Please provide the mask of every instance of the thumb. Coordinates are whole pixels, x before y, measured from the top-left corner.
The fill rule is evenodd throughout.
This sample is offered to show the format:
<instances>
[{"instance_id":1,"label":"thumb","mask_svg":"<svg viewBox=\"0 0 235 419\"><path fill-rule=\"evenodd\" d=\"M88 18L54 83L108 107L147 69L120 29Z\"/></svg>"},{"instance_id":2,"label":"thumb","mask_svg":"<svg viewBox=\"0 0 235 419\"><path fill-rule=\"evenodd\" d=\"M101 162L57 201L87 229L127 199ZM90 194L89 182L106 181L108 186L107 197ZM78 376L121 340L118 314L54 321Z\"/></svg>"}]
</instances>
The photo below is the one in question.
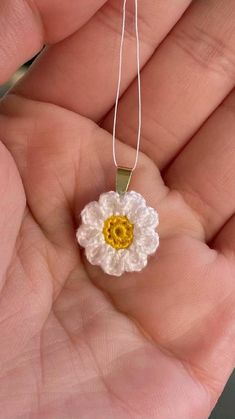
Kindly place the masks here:
<instances>
[{"instance_id":1,"label":"thumb","mask_svg":"<svg viewBox=\"0 0 235 419\"><path fill-rule=\"evenodd\" d=\"M60 41L73 33L88 21L92 16L107 0L81 0L77 1L71 0L0 0L0 85L4 83L15 71L18 67L38 53L42 48L45 43L51 43Z\"/></svg>"}]
</instances>

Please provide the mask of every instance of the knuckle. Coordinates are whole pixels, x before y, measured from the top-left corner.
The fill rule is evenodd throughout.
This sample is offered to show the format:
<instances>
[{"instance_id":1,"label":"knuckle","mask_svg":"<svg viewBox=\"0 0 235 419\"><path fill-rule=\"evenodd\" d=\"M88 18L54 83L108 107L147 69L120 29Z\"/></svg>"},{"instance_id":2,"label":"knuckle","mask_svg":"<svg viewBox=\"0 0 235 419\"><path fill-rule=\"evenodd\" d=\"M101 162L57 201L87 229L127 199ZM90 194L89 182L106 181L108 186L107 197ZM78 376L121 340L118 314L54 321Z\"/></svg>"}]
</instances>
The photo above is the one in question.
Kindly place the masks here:
<instances>
[{"instance_id":1,"label":"knuckle","mask_svg":"<svg viewBox=\"0 0 235 419\"><path fill-rule=\"evenodd\" d=\"M96 16L98 20L112 32L120 36L120 28L121 10L117 3L118 2L109 2L108 4L99 10ZM144 14L139 12L138 21L140 32L141 42L155 48L156 44L154 37L154 28L143 15ZM131 42L136 42L135 26L135 8L133 3L126 11L126 16L125 35L127 40Z\"/></svg>"},{"instance_id":2,"label":"knuckle","mask_svg":"<svg viewBox=\"0 0 235 419\"><path fill-rule=\"evenodd\" d=\"M217 37L204 29L195 25L186 30L180 29L176 29L172 32L173 40L179 48L180 48L192 59L205 70L218 73L222 75L226 75L230 78L235 79L235 49L230 45L228 40L224 41L221 37Z\"/></svg>"}]
</instances>

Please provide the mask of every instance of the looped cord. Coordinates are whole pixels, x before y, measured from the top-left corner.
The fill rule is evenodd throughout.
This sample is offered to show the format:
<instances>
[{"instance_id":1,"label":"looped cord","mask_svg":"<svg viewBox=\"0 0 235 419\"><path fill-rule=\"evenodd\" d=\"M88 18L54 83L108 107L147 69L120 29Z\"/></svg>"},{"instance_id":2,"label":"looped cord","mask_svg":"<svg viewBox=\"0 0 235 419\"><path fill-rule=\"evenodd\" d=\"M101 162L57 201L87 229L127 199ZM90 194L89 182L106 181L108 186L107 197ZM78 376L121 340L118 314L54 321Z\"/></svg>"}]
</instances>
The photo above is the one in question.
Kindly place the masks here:
<instances>
[{"instance_id":1,"label":"looped cord","mask_svg":"<svg viewBox=\"0 0 235 419\"><path fill-rule=\"evenodd\" d=\"M138 0L135 0L135 23L136 45L137 72L138 88L138 126L136 148L136 155L135 159L134 164L131 170L134 171L137 166L139 155L141 134L142 116L141 86L140 73L140 43L139 39L138 18ZM126 20L126 8L127 0L124 0L123 5L123 13L122 28L120 50L119 65L118 78L118 82L116 98L114 113L113 128L113 158L115 166L119 167L116 156L116 134L117 116L121 85L122 76L123 54L123 50L125 34Z\"/></svg>"}]
</instances>

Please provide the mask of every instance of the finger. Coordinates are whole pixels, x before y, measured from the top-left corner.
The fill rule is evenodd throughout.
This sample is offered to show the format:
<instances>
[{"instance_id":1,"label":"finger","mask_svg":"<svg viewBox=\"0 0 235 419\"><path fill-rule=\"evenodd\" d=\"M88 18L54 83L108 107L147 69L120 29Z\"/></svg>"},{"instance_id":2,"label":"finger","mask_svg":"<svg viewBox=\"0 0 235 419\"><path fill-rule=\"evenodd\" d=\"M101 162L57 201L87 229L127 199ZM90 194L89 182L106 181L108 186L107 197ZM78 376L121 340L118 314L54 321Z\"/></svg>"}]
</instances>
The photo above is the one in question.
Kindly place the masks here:
<instances>
[{"instance_id":1,"label":"finger","mask_svg":"<svg viewBox=\"0 0 235 419\"><path fill-rule=\"evenodd\" d=\"M10 154L0 141L0 192L1 196L0 203L0 233L1 237L0 244L0 292L6 279L6 273L11 259L13 255L16 240L20 227L25 207L25 197L20 177L15 164Z\"/></svg>"},{"instance_id":2,"label":"finger","mask_svg":"<svg viewBox=\"0 0 235 419\"><path fill-rule=\"evenodd\" d=\"M105 2L105 0L82 0L76 3L72 0L37 0L33 1L29 0L1 0L0 7L0 84L4 83L19 66L37 53L42 47L44 43L56 42L68 36L84 24Z\"/></svg>"},{"instance_id":3,"label":"finger","mask_svg":"<svg viewBox=\"0 0 235 419\"><path fill-rule=\"evenodd\" d=\"M122 3L112 0L107 3L91 20L88 24L70 38L44 52L41 57L17 88L18 93L37 100L50 102L64 107L96 120L103 118L113 105L116 96L121 24ZM153 53L156 47L166 35L185 10L189 4L191 0L181 0L180 2L147 0L139 0L139 21L141 44L141 65L143 66ZM122 86L122 93L136 76L136 42L134 34L134 2L127 2L128 6L124 64Z\"/></svg>"},{"instance_id":4,"label":"finger","mask_svg":"<svg viewBox=\"0 0 235 419\"><path fill-rule=\"evenodd\" d=\"M34 0L43 19L43 25L45 36L45 41L48 43L55 43L69 36L81 27L105 4L107 0L81 0L77 1L71 0Z\"/></svg>"},{"instance_id":5,"label":"finger","mask_svg":"<svg viewBox=\"0 0 235 419\"><path fill-rule=\"evenodd\" d=\"M234 1L209 0L211 1L198 0L192 4L173 30L168 36L143 70L141 78L142 82L143 120L141 149L154 160L161 169L165 167L218 105L233 87L235 82L235 27L234 23L235 15ZM137 87L136 81L125 94L120 103L118 120L117 137L134 146L136 142L136 132L138 112ZM103 124L104 129L112 130L113 112L110 112ZM126 112L128 108L128 119Z\"/></svg>"},{"instance_id":6,"label":"finger","mask_svg":"<svg viewBox=\"0 0 235 419\"><path fill-rule=\"evenodd\" d=\"M234 139L235 121L234 117L235 107L235 92L234 90L225 101L214 113L177 158L166 174L165 179L168 186L180 192L188 204L198 216L204 228L207 240L211 239L233 214L235 210L235 154Z\"/></svg>"},{"instance_id":7,"label":"finger","mask_svg":"<svg viewBox=\"0 0 235 419\"><path fill-rule=\"evenodd\" d=\"M224 254L230 259L234 262L235 260L234 258L235 254L235 216L234 214L231 218L225 225L219 233L215 238L212 243L213 247L217 249Z\"/></svg>"}]
</instances>

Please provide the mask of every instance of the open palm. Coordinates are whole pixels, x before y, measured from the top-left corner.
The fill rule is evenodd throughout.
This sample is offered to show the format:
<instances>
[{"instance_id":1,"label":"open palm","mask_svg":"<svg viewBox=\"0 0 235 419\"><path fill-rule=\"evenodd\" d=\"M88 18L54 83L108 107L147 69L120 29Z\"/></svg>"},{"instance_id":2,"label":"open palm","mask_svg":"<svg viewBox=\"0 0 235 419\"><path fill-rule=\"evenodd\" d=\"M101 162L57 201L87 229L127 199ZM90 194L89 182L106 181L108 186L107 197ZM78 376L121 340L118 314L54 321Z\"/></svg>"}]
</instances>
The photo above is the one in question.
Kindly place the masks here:
<instances>
[{"instance_id":1,"label":"open palm","mask_svg":"<svg viewBox=\"0 0 235 419\"><path fill-rule=\"evenodd\" d=\"M44 42L54 44L45 50L27 75L2 102L0 108L0 232L0 417L6 419L25 418L36 419L139 419L200 419L208 417L233 367L235 328L235 175L234 120L235 97L232 91L235 79L234 49L235 31L234 24L235 8L232 0L200 0L190 5L190 0L172 1L139 0L139 6L142 47L143 127L140 162L130 187L144 196L149 205L157 208L160 216L159 232L161 241L157 255L150 259L148 267L141 274L128 274L118 279L109 277L85 261L77 245L75 235L81 209L91 200L96 200L100 193L113 189L115 175L111 155L112 108L115 100L116 79L121 11L121 2L100 0L75 2L71 0L26 2L5 0L0 3L0 22L8 22L7 27L1 24L0 75L2 83L19 64L38 51ZM135 42L131 29L133 22L133 4L130 0L126 46L126 64L119 115L118 146L119 159L123 165L130 165L135 155L137 105L136 96Z\"/></svg>"}]
</instances>

